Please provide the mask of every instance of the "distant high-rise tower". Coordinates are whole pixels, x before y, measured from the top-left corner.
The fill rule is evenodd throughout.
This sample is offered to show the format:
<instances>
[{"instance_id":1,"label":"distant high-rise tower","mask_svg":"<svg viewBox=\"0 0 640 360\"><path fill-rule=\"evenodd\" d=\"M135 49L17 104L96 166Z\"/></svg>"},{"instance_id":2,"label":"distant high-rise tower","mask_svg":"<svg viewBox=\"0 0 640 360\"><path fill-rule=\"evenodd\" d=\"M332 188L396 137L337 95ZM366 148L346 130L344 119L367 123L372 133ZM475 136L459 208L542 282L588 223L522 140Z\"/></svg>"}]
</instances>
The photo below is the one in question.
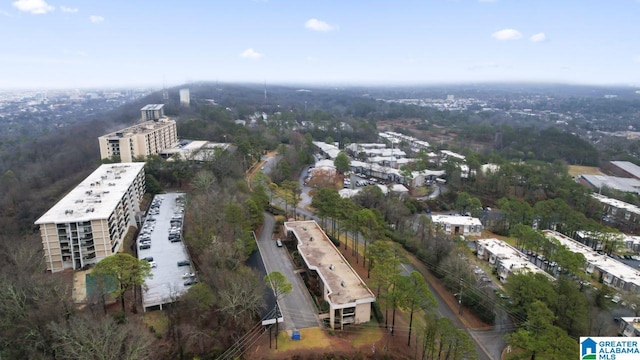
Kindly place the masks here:
<instances>
[{"instance_id":1,"label":"distant high-rise tower","mask_svg":"<svg viewBox=\"0 0 640 360\"><path fill-rule=\"evenodd\" d=\"M189 106L190 104L190 92L188 88L184 88L179 90L180 98L180 104L183 106Z\"/></svg>"},{"instance_id":2,"label":"distant high-rise tower","mask_svg":"<svg viewBox=\"0 0 640 360\"><path fill-rule=\"evenodd\" d=\"M163 99L164 101L168 100L169 96L168 95L168 90L167 90L165 85L164 76L163 77L163 93L162 91Z\"/></svg>"}]
</instances>

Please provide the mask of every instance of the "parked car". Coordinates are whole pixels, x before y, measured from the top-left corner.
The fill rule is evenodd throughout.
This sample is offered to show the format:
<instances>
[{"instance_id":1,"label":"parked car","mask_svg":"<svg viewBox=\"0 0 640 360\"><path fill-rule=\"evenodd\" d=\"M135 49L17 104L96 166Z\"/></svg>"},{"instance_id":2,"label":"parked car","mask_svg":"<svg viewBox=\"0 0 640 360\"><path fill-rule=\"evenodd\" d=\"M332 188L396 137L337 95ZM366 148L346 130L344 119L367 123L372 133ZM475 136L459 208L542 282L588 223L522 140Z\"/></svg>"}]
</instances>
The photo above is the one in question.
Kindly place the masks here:
<instances>
[{"instance_id":1,"label":"parked car","mask_svg":"<svg viewBox=\"0 0 640 360\"><path fill-rule=\"evenodd\" d=\"M149 263L151 267L151 268L155 268L157 267L157 263L154 261L150 261Z\"/></svg>"},{"instance_id":2,"label":"parked car","mask_svg":"<svg viewBox=\"0 0 640 360\"><path fill-rule=\"evenodd\" d=\"M149 256L142 259L142 260L150 262L154 261L154 258L151 256Z\"/></svg>"},{"instance_id":3,"label":"parked car","mask_svg":"<svg viewBox=\"0 0 640 360\"><path fill-rule=\"evenodd\" d=\"M141 244L139 247L140 250L149 249L151 248L151 244L150 243L148 244Z\"/></svg>"},{"instance_id":4,"label":"parked car","mask_svg":"<svg viewBox=\"0 0 640 360\"><path fill-rule=\"evenodd\" d=\"M280 239L279 238L276 242L276 244L278 247L282 247L283 245Z\"/></svg>"},{"instance_id":5,"label":"parked car","mask_svg":"<svg viewBox=\"0 0 640 360\"><path fill-rule=\"evenodd\" d=\"M190 272L189 272L182 274L182 278L185 279L195 277L195 274Z\"/></svg>"},{"instance_id":6,"label":"parked car","mask_svg":"<svg viewBox=\"0 0 640 360\"><path fill-rule=\"evenodd\" d=\"M616 294L611 300L612 302L616 304L620 302L621 300L621 296L618 294Z\"/></svg>"},{"instance_id":7,"label":"parked car","mask_svg":"<svg viewBox=\"0 0 640 360\"><path fill-rule=\"evenodd\" d=\"M190 266L190 261L188 260L182 260L177 262L177 266Z\"/></svg>"},{"instance_id":8,"label":"parked car","mask_svg":"<svg viewBox=\"0 0 640 360\"><path fill-rule=\"evenodd\" d=\"M184 286L189 286L195 284L199 282L196 278L191 278L189 279L184 282Z\"/></svg>"}]
</instances>

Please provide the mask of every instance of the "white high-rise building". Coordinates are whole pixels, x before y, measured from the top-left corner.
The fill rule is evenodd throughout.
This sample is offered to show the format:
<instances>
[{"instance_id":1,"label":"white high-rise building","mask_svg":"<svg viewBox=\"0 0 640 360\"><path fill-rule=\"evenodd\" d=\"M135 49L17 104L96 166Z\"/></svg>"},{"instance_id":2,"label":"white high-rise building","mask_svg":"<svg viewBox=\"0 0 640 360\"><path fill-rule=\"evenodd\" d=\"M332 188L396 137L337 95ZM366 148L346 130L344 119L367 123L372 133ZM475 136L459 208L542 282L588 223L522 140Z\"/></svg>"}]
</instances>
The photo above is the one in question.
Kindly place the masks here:
<instances>
[{"instance_id":1,"label":"white high-rise building","mask_svg":"<svg viewBox=\"0 0 640 360\"><path fill-rule=\"evenodd\" d=\"M179 90L180 98L180 104L183 106L189 106L190 104L190 91L188 88L184 88Z\"/></svg>"},{"instance_id":2,"label":"white high-rise building","mask_svg":"<svg viewBox=\"0 0 640 360\"><path fill-rule=\"evenodd\" d=\"M128 163L105 164L101 166L79 184L34 223L39 226L48 271L57 272L66 269L80 269L90 264L95 264L105 257L117 253L121 248L129 227L136 226L135 216L140 210L140 203L145 192L145 183L144 162Z\"/></svg>"}]
</instances>

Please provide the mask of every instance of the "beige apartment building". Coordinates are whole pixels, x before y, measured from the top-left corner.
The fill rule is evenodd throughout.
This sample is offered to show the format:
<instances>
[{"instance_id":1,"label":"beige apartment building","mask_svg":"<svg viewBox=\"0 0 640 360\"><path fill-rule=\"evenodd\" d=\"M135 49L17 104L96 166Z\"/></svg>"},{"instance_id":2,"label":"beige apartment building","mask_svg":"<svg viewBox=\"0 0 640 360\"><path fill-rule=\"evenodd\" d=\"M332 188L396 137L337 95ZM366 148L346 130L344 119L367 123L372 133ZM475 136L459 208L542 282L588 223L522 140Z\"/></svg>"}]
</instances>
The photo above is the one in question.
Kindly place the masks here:
<instances>
[{"instance_id":1,"label":"beige apartment building","mask_svg":"<svg viewBox=\"0 0 640 360\"><path fill-rule=\"evenodd\" d=\"M142 122L127 128L116 131L99 137L99 142L101 159L105 159L114 156L119 156L122 162L129 162L133 161L134 157L145 157L149 155L157 154L161 151L173 147L178 143L176 122L164 115L163 104L149 104L141 109L141 116Z\"/></svg>"},{"instance_id":2,"label":"beige apartment building","mask_svg":"<svg viewBox=\"0 0 640 360\"><path fill-rule=\"evenodd\" d=\"M80 269L90 264L94 264L102 259L119 251L129 227L136 225L135 216L140 210L139 206L145 191L145 182L144 163L119 163L102 165L72 190L34 223L39 226L48 271L55 272L67 269Z\"/></svg>"},{"instance_id":3,"label":"beige apartment building","mask_svg":"<svg viewBox=\"0 0 640 360\"><path fill-rule=\"evenodd\" d=\"M321 319L329 319L329 326L333 329L337 328L342 329L348 324L358 324L370 321L371 313L371 305L375 300L375 296L316 222L312 221L296 221L283 223L290 239L296 241L299 253L304 260L310 277L317 279L324 299L329 305L329 314L320 314Z\"/></svg>"}]
</instances>

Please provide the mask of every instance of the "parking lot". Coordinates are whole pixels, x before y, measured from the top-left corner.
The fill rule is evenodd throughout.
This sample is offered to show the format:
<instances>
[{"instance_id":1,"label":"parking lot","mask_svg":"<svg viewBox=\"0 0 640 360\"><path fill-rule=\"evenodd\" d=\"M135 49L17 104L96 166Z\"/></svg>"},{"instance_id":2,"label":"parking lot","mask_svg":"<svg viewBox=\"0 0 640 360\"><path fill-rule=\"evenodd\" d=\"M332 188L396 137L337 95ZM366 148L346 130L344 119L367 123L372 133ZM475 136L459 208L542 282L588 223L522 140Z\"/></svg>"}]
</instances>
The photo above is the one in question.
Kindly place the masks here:
<instances>
[{"instance_id":1,"label":"parking lot","mask_svg":"<svg viewBox=\"0 0 640 360\"><path fill-rule=\"evenodd\" d=\"M146 288L142 293L143 306L145 310L150 307L161 306L166 303L171 302L181 294L187 291L189 285L197 282L187 251L182 240L182 225L184 213L184 194L176 193L170 193L155 196L139 234L137 241L139 259L149 261L152 267L151 271L154 277L146 280Z\"/></svg>"}]
</instances>

